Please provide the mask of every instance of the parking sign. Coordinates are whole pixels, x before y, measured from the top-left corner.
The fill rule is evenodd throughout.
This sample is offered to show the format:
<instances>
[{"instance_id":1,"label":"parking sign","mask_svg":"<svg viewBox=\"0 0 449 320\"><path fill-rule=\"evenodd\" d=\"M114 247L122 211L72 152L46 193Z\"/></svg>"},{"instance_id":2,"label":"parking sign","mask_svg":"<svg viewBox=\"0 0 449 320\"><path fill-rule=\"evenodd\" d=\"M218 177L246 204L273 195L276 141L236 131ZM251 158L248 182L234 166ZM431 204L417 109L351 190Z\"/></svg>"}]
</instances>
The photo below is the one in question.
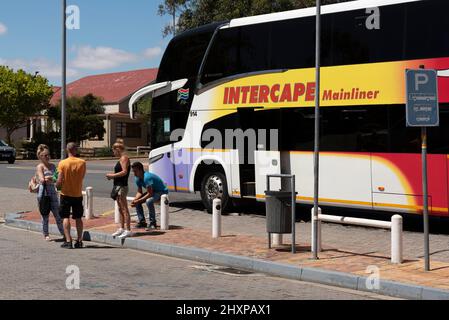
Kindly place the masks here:
<instances>
[{"instance_id":1,"label":"parking sign","mask_svg":"<svg viewBox=\"0 0 449 320\"><path fill-rule=\"evenodd\" d=\"M416 69L418 70L407 70L406 74L407 102L406 112L407 126L410 127L430 127L439 126L439 110L438 95L437 72L433 70Z\"/></svg>"}]
</instances>

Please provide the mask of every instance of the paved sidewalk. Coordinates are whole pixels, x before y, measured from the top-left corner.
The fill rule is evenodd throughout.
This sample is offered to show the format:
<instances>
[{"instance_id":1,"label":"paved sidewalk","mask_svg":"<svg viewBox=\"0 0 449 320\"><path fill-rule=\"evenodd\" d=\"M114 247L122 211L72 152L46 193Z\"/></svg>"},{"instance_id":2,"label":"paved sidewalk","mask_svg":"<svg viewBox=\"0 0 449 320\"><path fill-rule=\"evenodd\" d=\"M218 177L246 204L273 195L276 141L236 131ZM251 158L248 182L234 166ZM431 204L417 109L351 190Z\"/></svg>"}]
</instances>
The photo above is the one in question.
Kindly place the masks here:
<instances>
[{"instance_id":1,"label":"paved sidewalk","mask_svg":"<svg viewBox=\"0 0 449 320\"><path fill-rule=\"evenodd\" d=\"M367 270L369 266L379 267L381 280L388 280L418 286L449 290L449 270L448 235L432 235L432 271L427 273L423 271L422 249L421 245L422 237L419 233L404 232L405 264L393 266L390 262L390 232L383 230L327 224L323 224L323 250L318 261L311 260L310 245L310 223L297 223L297 254L291 254L289 244L271 249L267 249L267 236L265 232L265 217L256 215L235 215L223 216L223 236L219 239L211 239L211 215L199 210L170 207L170 230L166 232L158 230L147 232L143 229L133 229L135 235L134 239L179 247L200 249L209 252L261 260L295 267L310 268L341 272L362 278L370 276ZM94 204L96 212L99 217L85 222L86 230L102 234L111 234L117 229L114 223L112 200L95 198ZM22 215L22 220L36 222L40 222L40 215L34 211ZM288 236L284 236L284 242L288 244L290 240Z\"/></svg>"}]
</instances>

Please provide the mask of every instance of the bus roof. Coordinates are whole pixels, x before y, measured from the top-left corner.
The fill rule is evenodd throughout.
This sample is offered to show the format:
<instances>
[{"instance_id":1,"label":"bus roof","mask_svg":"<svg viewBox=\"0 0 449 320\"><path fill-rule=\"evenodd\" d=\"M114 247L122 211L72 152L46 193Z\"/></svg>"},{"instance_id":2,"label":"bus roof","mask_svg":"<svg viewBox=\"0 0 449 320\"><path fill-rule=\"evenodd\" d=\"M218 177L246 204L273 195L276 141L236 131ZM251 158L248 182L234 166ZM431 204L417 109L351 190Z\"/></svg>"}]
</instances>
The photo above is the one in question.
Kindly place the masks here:
<instances>
[{"instance_id":1,"label":"bus roof","mask_svg":"<svg viewBox=\"0 0 449 320\"><path fill-rule=\"evenodd\" d=\"M308 8L280 12L249 17L239 18L231 20L229 28L254 24L285 20L305 17L314 16L316 15L316 7L310 7ZM423 0L359 0L357 1L353 1L322 6L321 13L325 14L355 10L389 5L421 1Z\"/></svg>"}]
</instances>

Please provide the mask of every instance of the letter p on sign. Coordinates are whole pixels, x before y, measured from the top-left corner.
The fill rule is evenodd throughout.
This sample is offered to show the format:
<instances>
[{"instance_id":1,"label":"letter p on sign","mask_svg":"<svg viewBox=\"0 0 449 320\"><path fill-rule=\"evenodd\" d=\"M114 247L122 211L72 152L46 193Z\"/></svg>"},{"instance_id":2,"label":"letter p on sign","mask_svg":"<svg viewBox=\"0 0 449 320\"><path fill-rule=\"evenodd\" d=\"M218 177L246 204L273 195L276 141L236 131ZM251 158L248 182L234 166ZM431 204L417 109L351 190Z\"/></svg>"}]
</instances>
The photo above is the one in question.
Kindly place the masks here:
<instances>
[{"instance_id":1,"label":"letter p on sign","mask_svg":"<svg viewBox=\"0 0 449 320\"><path fill-rule=\"evenodd\" d=\"M429 77L427 74L423 73L416 73L415 76L415 91L420 91L420 85L425 85L429 83Z\"/></svg>"}]
</instances>

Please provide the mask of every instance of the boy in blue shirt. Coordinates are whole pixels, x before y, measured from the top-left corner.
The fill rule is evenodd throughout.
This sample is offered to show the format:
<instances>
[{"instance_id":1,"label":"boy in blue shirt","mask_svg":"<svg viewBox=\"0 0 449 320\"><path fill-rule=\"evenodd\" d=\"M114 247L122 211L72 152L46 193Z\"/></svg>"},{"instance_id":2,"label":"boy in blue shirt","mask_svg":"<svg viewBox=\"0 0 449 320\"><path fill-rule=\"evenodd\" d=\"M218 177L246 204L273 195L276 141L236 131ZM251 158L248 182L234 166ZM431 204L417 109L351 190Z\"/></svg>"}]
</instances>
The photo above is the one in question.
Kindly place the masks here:
<instances>
[{"instance_id":1,"label":"boy in blue shirt","mask_svg":"<svg viewBox=\"0 0 449 320\"><path fill-rule=\"evenodd\" d=\"M135 176L135 180L138 190L134 200L131 203L131 207L135 207L138 215L139 222L136 226L136 228L145 228L147 225L145 219L143 205L145 202L149 210L149 229L153 228L157 229L156 218L154 203L160 200L161 196L168 193L168 189L160 177L150 172L145 172L144 169L143 164L139 162L134 162L131 167Z\"/></svg>"}]
</instances>

